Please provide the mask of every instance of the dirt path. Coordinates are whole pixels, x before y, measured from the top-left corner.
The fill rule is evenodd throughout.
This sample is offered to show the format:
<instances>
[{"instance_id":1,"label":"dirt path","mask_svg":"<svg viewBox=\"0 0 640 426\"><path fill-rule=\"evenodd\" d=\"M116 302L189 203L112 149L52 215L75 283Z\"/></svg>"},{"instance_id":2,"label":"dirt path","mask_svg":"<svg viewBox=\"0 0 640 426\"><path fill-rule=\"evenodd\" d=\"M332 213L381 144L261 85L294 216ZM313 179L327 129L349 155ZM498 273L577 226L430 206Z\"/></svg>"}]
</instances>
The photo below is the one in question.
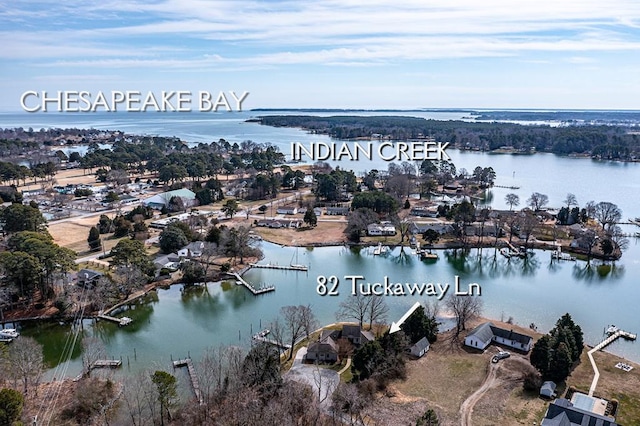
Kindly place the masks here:
<instances>
[{"instance_id":1,"label":"dirt path","mask_svg":"<svg viewBox=\"0 0 640 426\"><path fill-rule=\"evenodd\" d=\"M475 405L484 395L490 388L494 386L497 380L497 373L500 363L490 363L487 375L481 386L462 403L460 409L461 426L472 426L471 415Z\"/></svg>"}]
</instances>

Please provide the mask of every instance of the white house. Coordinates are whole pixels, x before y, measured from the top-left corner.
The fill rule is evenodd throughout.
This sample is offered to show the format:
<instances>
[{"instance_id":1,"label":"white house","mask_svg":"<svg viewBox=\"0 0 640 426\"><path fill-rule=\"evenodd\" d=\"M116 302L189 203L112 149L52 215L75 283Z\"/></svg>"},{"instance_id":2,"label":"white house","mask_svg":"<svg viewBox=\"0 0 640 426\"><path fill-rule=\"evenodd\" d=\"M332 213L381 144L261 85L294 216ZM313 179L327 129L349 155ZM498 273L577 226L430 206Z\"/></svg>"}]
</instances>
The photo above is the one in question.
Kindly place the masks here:
<instances>
[{"instance_id":1,"label":"white house","mask_svg":"<svg viewBox=\"0 0 640 426\"><path fill-rule=\"evenodd\" d=\"M200 241L196 241L189 244L178 251L178 256L181 258L197 258L201 256L204 248L204 242Z\"/></svg>"},{"instance_id":2,"label":"white house","mask_svg":"<svg viewBox=\"0 0 640 426\"><path fill-rule=\"evenodd\" d=\"M467 335L464 341L465 345L476 349L483 350L493 342L519 350L526 353L531 349L533 339L529 336L524 335L513 331L504 329L497 327L490 322L486 322L478 326Z\"/></svg>"},{"instance_id":3,"label":"white house","mask_svg":"<svg viewBox=\"0 0 640 426\"><path fill-rule=\"evenodd\" d=\"M184 189L175 190L155 195L144 200L144 204L151 207L155 209L161 209L165 206L168 206L169 202L173 197L177 197L181 198L186 208L195 205L195 193L187 189L183 188Z\"/></svg>"},{"instance_id":4,"label":"white house","mask_svg":"<svg viewBox=\"0 0 640 426\"><path fill-rule=\"evenodd\" d=\"M286 206L282 206L284 207L280 207L276 210L277 214L291 215L295 215L298 211L297 207L293 206L294 207Z\"/></svg>"},{"instance_id":5,"label":"white house","mask_svg":"<svg viewBox=\"0 0 640 426\"><path fill-rule=\"evenodd\" d=\"M383 223L381 224L369 224L367 227L367 234L370 236L386 236L391 235L391 236L396 234L396 227L389 223Z\"/></svg>"}]
</instances>

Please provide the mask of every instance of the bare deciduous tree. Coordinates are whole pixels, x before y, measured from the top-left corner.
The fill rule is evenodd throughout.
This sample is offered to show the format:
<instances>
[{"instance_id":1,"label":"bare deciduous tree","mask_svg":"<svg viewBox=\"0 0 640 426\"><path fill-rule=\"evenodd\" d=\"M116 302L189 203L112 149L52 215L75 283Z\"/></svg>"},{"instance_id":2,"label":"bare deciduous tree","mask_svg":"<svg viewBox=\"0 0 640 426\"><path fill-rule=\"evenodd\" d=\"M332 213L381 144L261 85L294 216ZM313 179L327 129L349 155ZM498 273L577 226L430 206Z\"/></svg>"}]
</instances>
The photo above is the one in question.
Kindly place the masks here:
<instances>
[{"instance_id":1,"label":"bare deciduous tree","mask_svg":"<svg viewBox=\"0 0 640 426\"><path fill-rule=\"evenodd\" d=\"M458 296L451 294L445 299L445 305L449 311L453 314L456 322L456 326L454 336L456 339L462 331L466 330L467 323L481 315L483 305L480 297L476 296Z\"/></svg>"},{"instance_id":2,"label":"bare deciduous tree","mask_svg":"<svg viewBox=\"0 0 640 426\"><path fill-rule=\"evenodd\" d=\"M38 342L34 339L26 336L22 336L15 340L8 348L6 356L6 360L8 367L5 371L15 382L20 381L24 389L24 394L28 394L29 386L35 386L38 384L44 369L42 348Z\"/></svg>"},{"instance_id":3,"label":"bare deciduous tree","mask_svg":"<svg viewBox=\"0 0 640 426\"><path fill-rule=\"evenodd\" d=\"M341 383L333 394L332 403L332 411L339 419L340 423L348 422L349 425L363 424L363 412L370 403L371 400L361 393L356 385L353 384Z\"/></svg>"},{"instance_id":4,"label":"bare deciduous tree","mask_svg":"<svg viewBox=\"0 0 640 426\"><path fill-rule=\"evenodd\" d=\"M103 359L106 352L106 348L101 340L95 337L87 336L83 337L82 344L83 351L82 358L84 372L87 377L90 377L93 364L99 359Z\"/></svg>"},{"instance_id":5,"label":"bare deciduous tree","mask_svg":"<svg viewBox=\"0 0 640 426\"><path fill-rule=\"evenodd\" d=\"M360 293L358 293L349 297L340 303L336 316L338 320L344 320L355 319L359 324L361 328L368 313L371 298Z\"/></svg>"},{"instance_id":6,"label":"bare deciduous tree","mask_svg":"<svg viewBox=\"0 0 640 426\"><path fill-rule=\"evenodd\" d=\"M309 306L297 305L299 306L285 306L281 308L281 317L283 321L283 327L287 336L291 346L288 359L292 359L295 345L298 339L300 339L305 333L308 335L312 326L315 321L315 317Z\"/></svg>"},{"instance_id":7,"label":"bare deciduous tree","mask_svg":"<svg viewBox=\"0 0 640 426\"><path fill-rule=\"evenodd\" d=\"M615 204L610 202L600 202L595 205L594 217L599 221L602 226L603 230L611 229L617 222L619 222L622 216L622 212L620 208Z\"/></svg>"},{"instance_id":8,"label":"bare deciduous tree","mask_svg":"<svg viewBox=\"0 0 640 426\"><path fill-rule=\"evenodd\" d=\"M527 203L531 208L532 210L537 211L541 210L544 206L548 204L549 200L547 195L536 192L533 192L527 202Z\"/></svg>"},{"instance_id":9,"label":"bare deciduous tree","mask_svg":"<svg viewBox=\"0 0 640 426\"><path fill-rule=\"evenodd\" d=\"M386 322L389 309L387 304L382 296L371 296L368 306L367 312L369 320L369 329L371 330L374 324L380 324Z\"/></svg>"}]
</instances>

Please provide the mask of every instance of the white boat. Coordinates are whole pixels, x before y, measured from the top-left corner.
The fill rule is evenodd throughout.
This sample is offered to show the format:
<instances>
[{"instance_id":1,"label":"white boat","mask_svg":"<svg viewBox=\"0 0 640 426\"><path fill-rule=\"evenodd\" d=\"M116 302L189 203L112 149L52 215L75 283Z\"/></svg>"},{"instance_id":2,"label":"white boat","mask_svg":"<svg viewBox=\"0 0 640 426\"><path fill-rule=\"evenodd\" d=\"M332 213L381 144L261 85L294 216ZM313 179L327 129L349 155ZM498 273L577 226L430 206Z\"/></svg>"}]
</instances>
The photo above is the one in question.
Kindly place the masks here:
<instances>
[{"instance_id":1,"label":"white boat","mask_svg":"<svg viewBox=\"0 0 640 426\"><path fill-rule=\"evenodd\" d=\"M0 339L14 339L20 336L16 329L12 328L8 329L0 329Z\"/></svg>"}]
</instances>

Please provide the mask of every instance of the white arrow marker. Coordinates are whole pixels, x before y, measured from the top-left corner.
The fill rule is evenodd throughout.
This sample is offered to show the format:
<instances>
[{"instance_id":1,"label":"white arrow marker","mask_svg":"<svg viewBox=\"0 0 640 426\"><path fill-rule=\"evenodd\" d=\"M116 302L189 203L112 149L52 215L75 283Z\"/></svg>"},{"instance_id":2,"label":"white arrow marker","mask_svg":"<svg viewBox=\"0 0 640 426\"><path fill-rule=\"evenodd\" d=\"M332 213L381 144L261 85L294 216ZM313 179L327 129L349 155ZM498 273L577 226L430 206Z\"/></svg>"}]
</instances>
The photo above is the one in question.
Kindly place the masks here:
<instances>
[{"instance_id":1,"label":"white arrow marker","mask_svg":"<svg viewBox=\"0 0 640 426\"><path fill-rule=\"evenodd\" d=\"M416 302L399 320L396 324L396 322L392 322L389 332L391 334L400 331L400 325L404 323L408 318L417 308L421 306L420 302Z\"/></svg>"}]
</instances>

